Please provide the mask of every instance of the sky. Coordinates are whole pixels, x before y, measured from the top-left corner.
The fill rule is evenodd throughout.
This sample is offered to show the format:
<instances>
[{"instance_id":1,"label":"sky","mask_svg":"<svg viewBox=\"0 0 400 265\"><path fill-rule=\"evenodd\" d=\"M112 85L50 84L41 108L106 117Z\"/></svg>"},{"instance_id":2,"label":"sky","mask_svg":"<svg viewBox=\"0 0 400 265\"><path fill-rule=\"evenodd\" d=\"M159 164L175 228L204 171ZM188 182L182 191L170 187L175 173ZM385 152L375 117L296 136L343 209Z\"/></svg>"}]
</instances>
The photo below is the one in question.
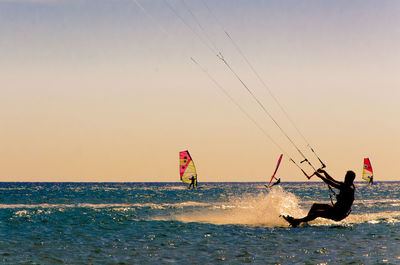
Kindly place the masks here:
<instances>
[{"instance_id":1,"label":"sky","mask_svg":"<svg viewBox=\"0 0 400 265\"><path fill-rule=\"evenodd\" d=\"M347 170L354 170L361 181L363 157L370 157L376 180L389 181L400 180L399 167L396 162L400 155L400 15L400 1L318 1L218 0L0 0L0 181L82 181L171 182L179 181L178 151L189 150L197 168L199 182L214 181L267 181L273 173L279 154L285 154L277 176L284 181L307 181L299 169L290 162L290 157L299 164L303 159L296 147L318 168L320 164L306 144L311 146L326 165L331 175L341 180ZM305 138L298 133L271 96L271 92ZM269 114L265 112L237 78L235 72ZM247 63L246 58L268 88L264 87ZM220 52L234 73L215 55ZM310 174L314 170L303 162L302 168ZM236 44L246 59L235 49Z\"/></svg>"}]
</instances>

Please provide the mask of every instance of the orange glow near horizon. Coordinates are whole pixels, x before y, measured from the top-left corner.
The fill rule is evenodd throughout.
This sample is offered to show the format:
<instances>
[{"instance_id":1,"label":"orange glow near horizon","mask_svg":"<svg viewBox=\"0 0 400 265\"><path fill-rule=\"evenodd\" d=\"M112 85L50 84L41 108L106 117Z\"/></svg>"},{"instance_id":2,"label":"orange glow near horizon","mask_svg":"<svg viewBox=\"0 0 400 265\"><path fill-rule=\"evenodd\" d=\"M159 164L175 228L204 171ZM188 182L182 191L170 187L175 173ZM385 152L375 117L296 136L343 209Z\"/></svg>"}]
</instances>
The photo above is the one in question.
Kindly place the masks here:
<instances>
[{"instance_id":1,"label":"orange glow near horizon","mask_svg":"<svg viewBox=\"0 0 400 265\"><path fill-rule=\"evenodd\" d=\"M286 152L278 173L283 181L307 181L300 171L289 162L288 154L297 161L303 160L276 126L262 111L235 78L184 25L157 1L148 1L143 6L168 29L169 35L162 34L142 12L130 3L115 1L98 5L90 1L84 4L90 12L74 13L74 3L59 1L21 1L14 3L0 0L0 6L11 15L0 18L0 30L5 39L0 45L2 57L0 64L0 136L0 181L100 181L154 182L179 181L178 152L189 149L199 173L199 182L214 181L266 181L272 174L281 151L236 107L189 58L194 56L208 71L251 115ZM400 16L400 3L396 1L367 1L361 6L340 1L333 3L309 3L310 7L289 5L284 1L275 5L266 1L255 1L247 5L222 1L210 5L319 155L327 165L329 173L341 180L348 169L355 171L360 182L364 156L370 158L377 182L399 180L398 166L394 160L400 156L400 129L398 100L400 96ZM216 44L222 48L226 58L291 137L318 168L318 161L309 151L306 144L282 114L269 95L230 43L200 7L198 14ZM106 13L110 5L115 5L112 13ZM381 14L376 13L376 5L380 5ZM191 6L199 5L194 1L187 1Z\"/></svg>"}]
</instances>

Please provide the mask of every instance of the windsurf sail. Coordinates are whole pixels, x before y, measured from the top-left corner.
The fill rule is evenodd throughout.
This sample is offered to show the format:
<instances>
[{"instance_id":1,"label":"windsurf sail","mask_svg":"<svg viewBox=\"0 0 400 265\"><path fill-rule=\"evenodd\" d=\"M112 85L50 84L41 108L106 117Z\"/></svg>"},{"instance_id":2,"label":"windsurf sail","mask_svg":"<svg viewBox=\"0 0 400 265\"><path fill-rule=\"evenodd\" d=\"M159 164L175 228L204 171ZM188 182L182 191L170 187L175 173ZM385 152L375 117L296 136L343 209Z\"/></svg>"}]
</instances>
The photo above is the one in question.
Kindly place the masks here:
<instances>
[{"instance_id":1,"label":"windsurf sail","mask_svg":"<svg viewBox=\"0 0 400 265\"><path fill-rule=\"evenodd\" d=\"M197 175L194 163L190 155L188 150L184 151L179 152L180 158L180 166L179 164L180 170L180 178L182 182L190 184L191 182L191 178L193 177L195 178L194 183L195 186L197 186Z\"/></svg>"},{"instance_id":2,"label":"windsurf sail","mask_svg":"<svg viewBox=\"0 0 400 265\"><path fill-rule=\"evenodd\" d=\"M274 172L272 176L268 185L268 187L272 187L273 185L281 183L280 182L280 177L278 180L275 176L278 169L280 165L283 155L282 153L279 158ZM271 186L271 183L274 178L278 181L277 182Z\"/></svg>"},{"instance_id":3,"label":"windsurf sail","mask_svg":"<svg viewBox=\"0 0 400 265\"><path fill-rule=\"evenodd\" d=\"M363 170L362 175L362 179L366 180L368 183L372 184L373 182L373 172L371 164L369 158L364 158Z\"/></svg>"}]
</instances>

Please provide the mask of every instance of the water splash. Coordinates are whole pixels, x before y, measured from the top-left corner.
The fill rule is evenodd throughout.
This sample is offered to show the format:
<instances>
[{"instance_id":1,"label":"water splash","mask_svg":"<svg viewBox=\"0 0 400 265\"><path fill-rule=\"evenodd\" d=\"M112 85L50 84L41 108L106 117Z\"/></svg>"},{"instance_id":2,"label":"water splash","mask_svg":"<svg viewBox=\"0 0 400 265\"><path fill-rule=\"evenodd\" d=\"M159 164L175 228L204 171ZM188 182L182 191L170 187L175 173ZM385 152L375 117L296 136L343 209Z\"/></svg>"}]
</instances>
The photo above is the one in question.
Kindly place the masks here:
<instances>
[{"instance_id":1,"label":"water splash","mask_svg":"<svg viewBox=\"0 0 400 265\"><path fill-rule=\"evenodd\" d=\"M266 227L289 227L288 223L281 218L280 215L290 215L297 218L304 217L310 208L304 209L299 206L305 203L299 200L295 195L282 189L280 186L272 188L268 193L261 192L256 195L247 195L240 197L233 197L226 202L220 203L215 203L204 208L190 209L190 211L174 215L168 218L157 218L157 220L177 220L183 222L192 222L209 223L219 225L233 224L238 225L263 226ZM313 221L308 223L309 226L341 225L345 226L360 223L396 223L400 222L400 212L396 211L391 211L372 214L371 213L359 214L352 214L344 220L337 222L328 219L318 218Z\"/></svg>"},{"instance_id":2,"label":"water splash","mask_svg":"<svg viewBox=\"0 0 400 265\"><path fill-rule=\"evenodd\" d=\"M285 191L280 187L275 187L267 193L262 192L256 195L248 195L241 197L233 197L228 201L223 203L219 203L207 208L175 215L170 218L172 219L184 222L196 222L209 223L221 225L226 224L253 225L256 226L267 226L271 227L278 226L287 226L287 223L279 216L282 215L289 214L304 215L304 213L299 207L299 203L297 197L293 194Z\"/></svg>"}]
</instances>

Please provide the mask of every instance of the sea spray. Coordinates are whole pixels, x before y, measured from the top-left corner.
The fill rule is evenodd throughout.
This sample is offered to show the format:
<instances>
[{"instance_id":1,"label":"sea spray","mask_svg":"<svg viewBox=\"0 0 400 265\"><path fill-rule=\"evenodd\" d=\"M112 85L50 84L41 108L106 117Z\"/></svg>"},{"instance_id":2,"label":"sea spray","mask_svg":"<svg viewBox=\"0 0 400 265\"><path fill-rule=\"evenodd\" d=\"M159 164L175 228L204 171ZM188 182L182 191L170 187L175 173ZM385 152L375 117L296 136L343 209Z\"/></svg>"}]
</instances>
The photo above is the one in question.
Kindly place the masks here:
<instances>
[{"instance_id":1,"label":"sea spray","mask_svg":"<svg viewBox=\"0 0 400 265\"><path fill-rule=\"evenodd\" d=\"M287 223L279 216L282 215L289 214L304 215L304 212L300 209L297 197L293 194L284 190L278 186L266 192L261 192L255 195L251 195L247 194L240 197L232 197L226 202L216 203L211 207L200 209L192 209L188 212L177 214L171 217L172 219L184 222L195 222L210 223L219 225L228 224L233 224L257 226L265 226L269 227L280 226L287 226Z\"/></svg>"}]
</instances>

